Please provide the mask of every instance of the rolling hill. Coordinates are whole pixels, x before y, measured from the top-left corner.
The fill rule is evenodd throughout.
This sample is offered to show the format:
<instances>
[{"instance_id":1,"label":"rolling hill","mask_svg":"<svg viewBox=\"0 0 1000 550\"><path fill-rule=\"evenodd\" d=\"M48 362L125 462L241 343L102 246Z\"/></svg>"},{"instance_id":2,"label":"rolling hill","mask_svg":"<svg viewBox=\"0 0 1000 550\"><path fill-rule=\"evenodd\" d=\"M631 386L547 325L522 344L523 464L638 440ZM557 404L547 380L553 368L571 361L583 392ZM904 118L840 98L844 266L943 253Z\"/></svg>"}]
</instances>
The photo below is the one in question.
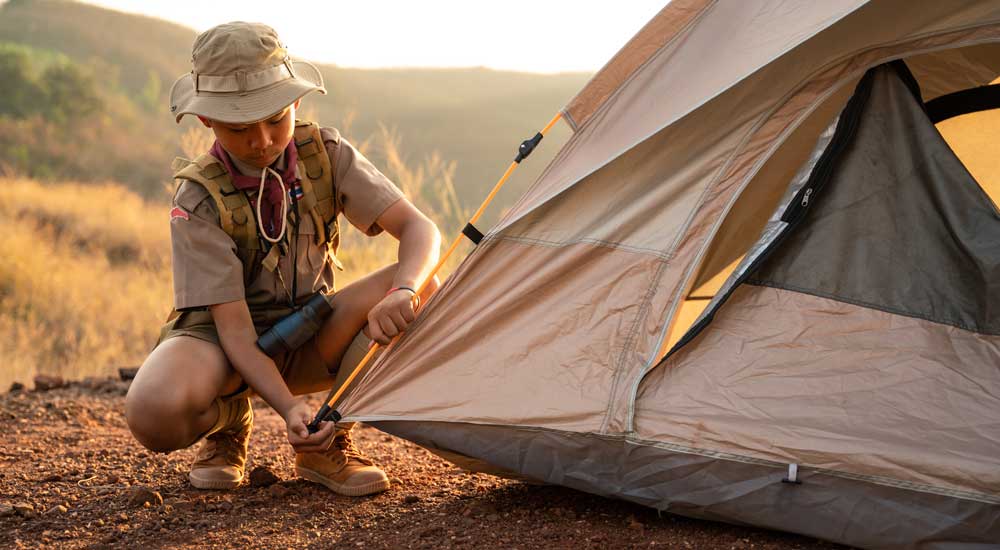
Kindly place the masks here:
<instances>
[{"instance_id":1,"label":"rolling hill","mask_svg":"<svg viewBox=\"0 0 1000 550\"><path fill-rule=\"evenodd\" d=\"M15 121L0 115L0 166L18 174L45 179L118 180L148 196L160 195L169 178L168 169L171 158L180 153L179 138L192 122L174 125L166 109L166 94L175 78L189 69L190 48L197 33L191 29L161 20L63 0L11 0L0 6L0 46L20 48L41 64L66 59L88 75L104 101L101 116L62 125L43 117ZM463 205L476 205L512 158L520 141L534 134L590 77L580 73L545 75L496 71L482 68L365 70L320 65L329 94L309 96L302 112L327 125L347 125L347 135L359 142L383 127L395 130L408 159L417 162L437 151L446 160L456 162L456 188ZM560 127L512 181L499 203L510 202L538 173L569 131ZM45 133L46 139L23 137ZM378 164L378 150L370 154Z\"/></svg>"}]
</instances>

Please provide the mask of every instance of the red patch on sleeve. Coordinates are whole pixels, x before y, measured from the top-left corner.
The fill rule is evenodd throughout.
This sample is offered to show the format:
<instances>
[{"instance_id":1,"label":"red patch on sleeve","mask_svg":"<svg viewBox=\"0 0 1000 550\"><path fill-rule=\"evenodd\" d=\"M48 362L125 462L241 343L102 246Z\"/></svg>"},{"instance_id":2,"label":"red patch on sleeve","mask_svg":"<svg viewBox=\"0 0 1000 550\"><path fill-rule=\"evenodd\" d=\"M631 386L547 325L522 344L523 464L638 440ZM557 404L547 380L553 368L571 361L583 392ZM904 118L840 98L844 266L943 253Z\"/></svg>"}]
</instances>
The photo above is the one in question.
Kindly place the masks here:
<instances>
[{"instance_id":1,"label":"red patch on sleeve","mask_svg":"<svg viewBox=\"0 0 1000 550\"><path fill-rule=\"evenodd\" d=\"M189 214L184 210L179 207L173 207L170 212L170 218L171 220L179 218L181 219L188 220L190 219Z\"/></svg>"}]
</instances>

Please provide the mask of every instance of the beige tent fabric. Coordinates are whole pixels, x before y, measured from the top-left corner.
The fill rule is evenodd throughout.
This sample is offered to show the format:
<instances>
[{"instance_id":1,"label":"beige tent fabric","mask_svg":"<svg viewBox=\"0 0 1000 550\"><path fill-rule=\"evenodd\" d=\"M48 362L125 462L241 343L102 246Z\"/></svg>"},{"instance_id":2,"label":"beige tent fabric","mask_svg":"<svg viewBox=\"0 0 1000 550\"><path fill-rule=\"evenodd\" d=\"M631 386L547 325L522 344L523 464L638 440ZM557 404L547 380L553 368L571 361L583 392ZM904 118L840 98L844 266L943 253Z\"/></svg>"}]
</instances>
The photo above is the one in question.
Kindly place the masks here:
<instances>
[{"instance_id":1,"label":"beige tent fabric","mask_svg":"<svg viewBox=\"0 0 1000 550\"><path fill-rule=\"evenodd\" d=\"M426 308L412 333L433 329L435 338L403 338L390 353L392 362L376 364L341 408L352 415L364 414L365 419L446 420L494 424L541 425L576 431L597 431L602 425L618 366L636 333L645 308L634 298L651 292L665 260L618 249L579 244L565 246L554 257L552 248L506 240L482 243L485 261L469 261ZM456 307L476 317L476 323L455 314ZM544 311L560 311L559 317L544 316Z\"/></svg>"},{"instance_id":2,"label":"beige tent fabric","mask_svg":"<svg viewBox=\"0 0 1000 550\"><path fill-rule=\"evenodd\" d=\"M706 330L644 380L636 404L638 438L845 473L905 481L934 488L980 494L976 498L1000 503L1000 436L995 429L1000 423L1000 337L981 335L937 323L883 312L811 295L766 287L740 286Z\"/></svg>"},{"instance_id":3,"label":"beige tent fabric","mask_svg":"<svg viewBox=\"0 0 1000 550\"><path fill-rule=\"evenodd\" d=\"M762 40L729 30L730 22L717 20L722 12L708 11L678 39L643 66L570 141L547 171L490 235L486 242L508 240L519 244L516 254L508 246L480 246L433 301L420 324L390 353L342 409L357 417L378 416L386 411L432 410L445 416L440 420L484 419L473 398L461 408L433 388L447 380L449 373L508 370L508 362L526 362L536 378L557 379L556 371L569 363L582 373L605 373L599 385L606 401L589 394L556 423L618 434L629 430L629 410L640 379L659 358L667 327L678 303L692 283L713 236L743 188L788 139L830 95L840 93L869 67L896 58L938 51L937 67L951 59L969 60L958 54L948 58L947 49L1000 41L1000 2L969 2L947 7L935 2L876 1L838 20L840 12L801 17L804 3L713 3L712 10L753 4L762 13L778 14L754 28L760 33L775 31ZM550 287L586 294L594 284L607 289L607 281L633 291L608 305L594 301L595 315L604 320L596 326L570 304L519 299ZM690 93L714 94L714 88L692 84L704 76L706 63L720 63L719 73L752 72L755 64L794 43L802 44L743 79L739 84L714 97L694 98ZM734 60L703 58L711 50L736 50L740 39L769 53L749 61L738 56ZM518 418L539 420L559 417L546 402L519 401ZM603 354L579 354L578 349L557 338L535 337L568 334L587 342L587 350L603 349ZM470 288L480 288L482 280L490 281L490 292L511 295L497 301L482 301ZM953 89L946 81L937 80L935 95L967 85L968 76L957 78ZM675 116L680 118L634 148L631 143ZM454 334L473 335L491 349L482 350L472 342L454 340ZM530 383L527 377L496 382L517 389ZM629 149L592 175L578 179L624 149ZM985 59L995 66L980 73L1000 72L1000 58ZM381 398L382 385L392 380L397 387ZM582 269L594 261L600 278L584 274L597 273ZM701 34L709 31L716 41L711 49ZM684 105L704 107L680 117ZM783 174L798 167L774 166L775 173ZM565 270L565 265L581 266L581 274ZM604 265L602 258L616 258L617 266ZM841 9L849 3L816 3ZM530 275L519 266L529 258ZM730 67L739 58L747 67ZM674 89L683 81L694 87ZM816 36L817 28L835 22ZM808 135L795 136L812 144Z\"/></svg>"},{"instance_id":4,"label":"beige tent fabric","mask_svg":"<svg viewBox=\"0 0 1000 550\"><path fill-rule=\"evenodd\" d=\"M598 108L643 64L658 50L675 38L716 0L674 0L668 4L651 20L598 72L588 84L564 109L566 120L574 129L586 123L592 113Z\"/></svg>"}]
</instances>

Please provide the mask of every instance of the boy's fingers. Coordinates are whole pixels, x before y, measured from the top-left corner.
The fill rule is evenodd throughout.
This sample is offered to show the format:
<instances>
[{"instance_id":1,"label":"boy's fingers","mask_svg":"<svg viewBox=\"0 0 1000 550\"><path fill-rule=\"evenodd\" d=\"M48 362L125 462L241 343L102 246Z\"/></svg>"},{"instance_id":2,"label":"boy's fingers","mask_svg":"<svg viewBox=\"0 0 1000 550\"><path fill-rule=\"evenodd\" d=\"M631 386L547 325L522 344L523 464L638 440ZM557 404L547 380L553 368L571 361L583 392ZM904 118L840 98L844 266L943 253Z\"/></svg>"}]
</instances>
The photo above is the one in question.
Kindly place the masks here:
<instances>
[{"instance_id":1,"label":"boy's fingers","mask_svg":"<svg viewBox=\"0 0 1000 550\"><path fill-rule=\"evenodd\" d=\"M370 338L374 341L384 345L388 341L382 332L381 328L379 327L378 323L370 323Z\"/></svg>"},{"instance_id":2,"label":"boy's fingers","mask_svg":"<svg viewBox=\"0 0 1000 550\"><path fill-rule=\"evenodd\" d=\"M395 321L390 314L385 317L380 321L380 325L384 334L390 338L395 337L399 332Z\"/></svg>"},{"instance_id":3,"label":"boy's fingers","mask_svg":"<svg viewBox=\"0 0 1000 550\"><path fill-rule=\"evenodd\" d=\"M399 332L402 332L410 322L405 319L405 314L401 311L397 310L397 311L392 312L390 316L395 325Z\"/></svg>"},{"instance_id":4,"label":"boy's fingers","mask_svg":"<svg viewBox=\"0 0 1000 550\"><path fill-rule=\"evenodd\" d=\"M404 307L401 312L401 316L403 320L405 320L406 324L410 323L415 319L416 315L411 303L408 307Z\"/></svg>"}]
</instances>

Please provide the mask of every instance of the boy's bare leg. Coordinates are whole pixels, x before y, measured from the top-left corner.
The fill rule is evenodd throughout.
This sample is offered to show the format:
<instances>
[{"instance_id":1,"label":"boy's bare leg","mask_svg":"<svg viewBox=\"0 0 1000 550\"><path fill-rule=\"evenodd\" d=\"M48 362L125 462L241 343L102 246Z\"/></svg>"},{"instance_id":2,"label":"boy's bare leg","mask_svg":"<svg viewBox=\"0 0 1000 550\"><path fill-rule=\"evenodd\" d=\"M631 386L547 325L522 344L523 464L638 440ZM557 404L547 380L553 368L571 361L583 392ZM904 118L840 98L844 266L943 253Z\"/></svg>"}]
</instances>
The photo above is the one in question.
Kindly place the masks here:
<instances>
[{"instance_id":1,"label":"boy's bare leg","mask_svg":"<svg viewBox=\"0 0 1000 550\"><path fill-rule=\"evenodd\" d=\"M216 423L219 413L215 398L235 392L243 382L229 363L221 347L209 342L187 336L178 336L165 341L155 348L142 365L130 387L126 399L125 412L130 429L140 443L151 450L165 452L189 446Z\"/></svg>"}]
</instances>

